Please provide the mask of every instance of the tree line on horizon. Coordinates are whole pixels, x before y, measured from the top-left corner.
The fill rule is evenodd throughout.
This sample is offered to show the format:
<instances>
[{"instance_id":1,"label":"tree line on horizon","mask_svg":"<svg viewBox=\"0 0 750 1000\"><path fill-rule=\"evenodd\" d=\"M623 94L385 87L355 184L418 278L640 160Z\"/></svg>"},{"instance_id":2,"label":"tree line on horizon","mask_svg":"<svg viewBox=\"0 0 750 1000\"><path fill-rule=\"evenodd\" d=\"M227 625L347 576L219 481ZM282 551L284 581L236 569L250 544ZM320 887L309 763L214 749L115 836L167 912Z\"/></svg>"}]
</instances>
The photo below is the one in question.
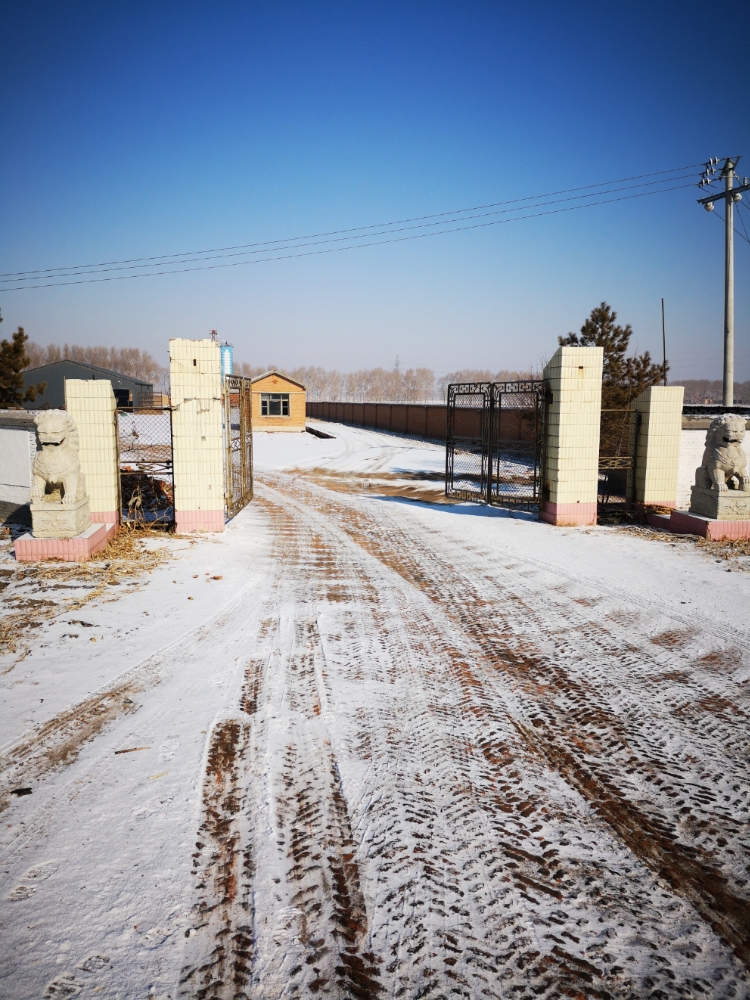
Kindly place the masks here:
<instances>
[{"instance_id":1,"label":"tree line on horizon","mask_svg":"<svg viewBox=\"0 0 750 1000\"><path fill-rule=\"evenodd\" d=\"M475 369L464 369L436 378L433 370L424 367L402 370L378 368L364 369L349 373L314 366L286 369L273 365L258 367L240 361L235 366L236 373L248 377L255 377L271 370L278 370L305 386L309 401L374 402L426 403L446 399L448 384L455 382L520 380L534 377L531 373L506 370L497 372Z\"/></svg>"},{"instance_id":2,"label":"tree line on horizon","mask_svg":"<svg viewBox=\"0 0 750 1000\"><path fill-rule=\"evenodd\" d=\"M28 341L25 346L28 362L25 367L30 370L64 360L89 364L154 384L163 382L168 376L168 367L160 364L149 352L130 347L119 348L92 345L84 346L72 344L42 346L32 341Z\"/></svg>"}]
</instances>

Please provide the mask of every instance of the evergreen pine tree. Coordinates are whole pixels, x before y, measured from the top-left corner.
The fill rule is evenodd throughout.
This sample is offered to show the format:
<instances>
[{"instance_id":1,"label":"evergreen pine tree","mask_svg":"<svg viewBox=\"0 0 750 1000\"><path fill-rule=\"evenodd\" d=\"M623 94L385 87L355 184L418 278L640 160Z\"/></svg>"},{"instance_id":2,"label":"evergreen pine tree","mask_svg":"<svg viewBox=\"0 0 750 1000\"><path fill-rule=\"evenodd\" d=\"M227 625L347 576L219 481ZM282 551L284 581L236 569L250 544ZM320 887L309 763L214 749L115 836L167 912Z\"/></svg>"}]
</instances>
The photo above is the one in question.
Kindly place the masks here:
<instances>
[{"instance_id":1,"label":"evergreen pine tree","mask_svg":"<svg viewBox=\"0 0 750 1000\"><path fill-rule=\"evenodd\" d=\"M46 388L46 383L39 383L24 389L24 383L23 370L29 365L29 359L26 353L25 347L28 337L20 326L10 341L3 339L0 343L0 408L22 408L24 403L35 401L38 393L43 393ZM4 321L0 314L0 322Z\"/></svg>"},{"instance_id":2,"label":"evergreen pine tree","mask_svg":"<svg viewBox=\"0 0 750 1000\"><path fill-rule=\"evenodd\" d=\"M616 324L617 315L606 302L594 308L578 334L570 333L564 337L557 337L560 346L600 346L604 348L602 390L602 409L625 409L647 387L661 383L669 369L668 364L654 364L648 351L638 355L625 357L633 331L631 325L621 326Z\"/></svg>"}]
</instances>

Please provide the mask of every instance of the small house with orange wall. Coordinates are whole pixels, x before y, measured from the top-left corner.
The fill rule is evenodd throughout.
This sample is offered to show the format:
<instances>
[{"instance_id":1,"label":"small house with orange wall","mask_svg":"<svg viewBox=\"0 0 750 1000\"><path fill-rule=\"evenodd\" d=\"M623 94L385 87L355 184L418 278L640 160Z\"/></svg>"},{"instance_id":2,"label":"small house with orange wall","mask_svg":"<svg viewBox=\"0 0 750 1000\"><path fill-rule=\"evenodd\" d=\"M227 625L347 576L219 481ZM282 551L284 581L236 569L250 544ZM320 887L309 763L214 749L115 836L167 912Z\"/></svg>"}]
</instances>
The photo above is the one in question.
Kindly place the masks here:
<instances>
[{"instance_id":1,"label":"small house with orange wall","mask_svg":"<svg viewBox=\"0 0 750 1000\"><path fill-rule=\"evenodd\" d=\"M254 430L304 432L306 425L306 387L275 369L252 379L252 422Z\"/></svg>"}]
</instances>

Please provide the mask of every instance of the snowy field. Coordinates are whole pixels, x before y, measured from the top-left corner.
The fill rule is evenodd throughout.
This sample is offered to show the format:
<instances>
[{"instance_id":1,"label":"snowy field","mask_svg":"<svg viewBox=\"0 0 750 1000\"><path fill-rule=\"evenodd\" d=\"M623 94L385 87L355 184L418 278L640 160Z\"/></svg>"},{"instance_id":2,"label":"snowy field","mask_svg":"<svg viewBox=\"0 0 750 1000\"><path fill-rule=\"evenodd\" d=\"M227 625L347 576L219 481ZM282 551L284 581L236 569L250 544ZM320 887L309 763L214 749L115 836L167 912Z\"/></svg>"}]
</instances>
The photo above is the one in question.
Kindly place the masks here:
<instances>
[{"instance_id":1,"label":"snowy field","mask_svg":"<svg viewBox=\"0 0 750 1000\"><path fill-rule=\"evenodd\" d=\"M411 476L418 474L425 478L434 475L443 477L445 469L445 448L441 445L414 438L323 421L308 420L308 425L332 437L323 440L308 433L294 433L276 434L267 432L254 434L254 459L256 469L261 472L285 470L321 470L329 473L354 474L358 476Z\"/></svg>"},{"instance_id":2,"label":"snowy field","mask_svg":"<svg viewBox=\"0 0 750 1000\"><path fill-rule=\"evenodd\" d=\"M44 611L26 644L0 657L0 872L0 996L12 1000L75 996L86 998L486 997L737 998L750 997L750 730L750 575L742 564L688 543L612 528L560 529L472 504L412 502L440 494L444 449L421 441L320 422L334 436L255 434L256 499L217 538L164 540L169 561L70 612L68 590L20 579L9 552L0 559L0 602Z\"/></svg>"}]
</instances>

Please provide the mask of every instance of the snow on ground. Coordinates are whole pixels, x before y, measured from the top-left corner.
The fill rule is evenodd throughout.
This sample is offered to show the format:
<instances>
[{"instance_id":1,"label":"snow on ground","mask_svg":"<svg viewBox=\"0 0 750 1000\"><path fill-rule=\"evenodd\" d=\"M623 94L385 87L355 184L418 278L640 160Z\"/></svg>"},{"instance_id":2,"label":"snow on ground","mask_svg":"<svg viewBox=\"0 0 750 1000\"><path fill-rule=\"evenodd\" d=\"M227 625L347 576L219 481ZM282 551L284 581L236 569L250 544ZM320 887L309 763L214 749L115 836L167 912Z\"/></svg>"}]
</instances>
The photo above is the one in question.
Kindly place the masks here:
<instances>
[{"instance_id":1,"label":"snow on ground","mask_svg":"<svg viewBox=\"0 0 750 1000\"><path fill-rule=\"evenodd\" d=\"M445 473L445 450L443 445L385 432L379 432L331 422L309 420L308 424L334 437L327 439L320 439L308 433L288 433L256 432L253 437L255 466L258 471L301 469L322 469L332 472L349 472L365 475L369 473Z\"/></svg>"},{"instance_id":2,"label":"snow on ground","mask_svg":"<svg viewBox=\"0 0 750 1000\"><path fill-rule=\"evenodd\" d=\"M7 794L0 833L1 997L117 997L742 997L750 995L749 801L750 574L696 546L613 529L557 529L479 505L413 503L376 485L441 473L442 448L392 435L320 423L337 437L255 434L256 497L219 538L167 541L173 558L112 601L41 623L30 655L0 660L0 784Z\"/></svg>"}]
</instances>

